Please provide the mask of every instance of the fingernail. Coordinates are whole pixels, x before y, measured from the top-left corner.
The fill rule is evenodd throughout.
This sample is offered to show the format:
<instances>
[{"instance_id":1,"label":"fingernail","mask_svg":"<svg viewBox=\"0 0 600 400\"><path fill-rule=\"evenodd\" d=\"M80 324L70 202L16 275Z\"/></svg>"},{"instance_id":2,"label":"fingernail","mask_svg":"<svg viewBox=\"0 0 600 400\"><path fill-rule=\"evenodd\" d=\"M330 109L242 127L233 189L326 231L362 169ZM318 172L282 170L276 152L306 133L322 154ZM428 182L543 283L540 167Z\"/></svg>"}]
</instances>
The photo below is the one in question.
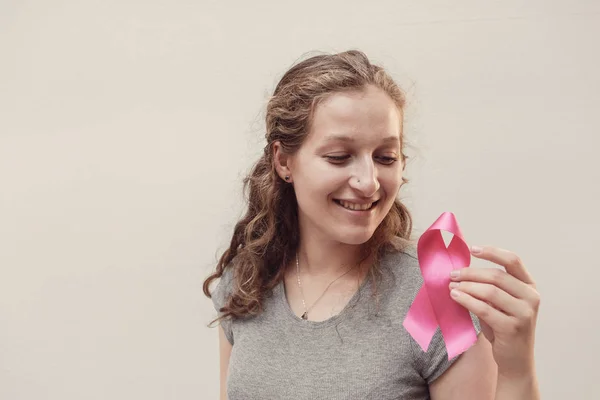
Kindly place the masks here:
<instances>
[{"instance_id":1,"label":"fingernail","mask_svg":"<svg viewBox=\"0 0 600 400\"><path fill-rule=\"evenodd\" d=\"M451 278L458 278L460 274L460 271L458 270L452 270L450 274Z\"/></svg>"},{"instance_id":2,"label":"fingernail","mask_svg":"<svg viewBox=\"0 0 600 400\"><path fill-rule=\"evenodd\" d=\"M471 248L471 252L474 254L478 254L482 252L483 251L481 247L476 246L472 246Z\"/></svg>"},{"instance_id":3,"label":"fingernail","mask_svg":"<svg viewBox=\"0 0 600 400\"><path fill-rule=\"evenodd\" d=\"M450 289L453 289L458 288L459 284L458 282L451 282L449 285Z\"/></svg>"},{"instance_id":4,"label":"fingernail","mask_svg":"<svg viewBox=\"0 0 600 400\"><path fill-rule=\"evenodd\" d=\"M452 297L457 297L461 294L460 293L457 289L453 289L452 291L451 289L451 293Z\"/></svg>"}]
</instances>

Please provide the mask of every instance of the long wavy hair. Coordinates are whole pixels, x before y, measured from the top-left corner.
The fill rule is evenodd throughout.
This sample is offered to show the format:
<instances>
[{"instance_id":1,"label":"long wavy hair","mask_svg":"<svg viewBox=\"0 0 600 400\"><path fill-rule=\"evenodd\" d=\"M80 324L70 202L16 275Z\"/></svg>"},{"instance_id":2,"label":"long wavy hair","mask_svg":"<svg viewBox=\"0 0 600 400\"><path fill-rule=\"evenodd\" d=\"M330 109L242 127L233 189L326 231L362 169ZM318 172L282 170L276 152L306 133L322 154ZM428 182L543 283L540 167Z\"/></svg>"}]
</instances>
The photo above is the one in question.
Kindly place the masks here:
<instances>
[{"instance_id":1,"label":"long wavy hair","mask_svg":"<svg viewBox=\"0 0 600 400\"><path fill-rule=\"evenodd\" d=\"M229 246L221 256L213 273L207 277L203 284L203 292L207 297L212 298L209 288L212 281L221 277L227 268L233 268L233 277L231 291L219 317L212 321L209 326L224 318L238 319L257 315L263 311L263 300L272 294L272 290L283 278L285 268L294 258L299 244L298 207L293 186L282 181L275 171L273 142L280 141L283 152L292 155L300 148L311 129L311 120L317 105L333 93L345 91L358 91L372 84L389 95L403 115L406 95L382 67L372 64L362 51L352 50L335 54L317 55L300 62L290 68L280 80L268 102L266 113L266 144L262 155L244 181L244 191L247 202L247 210L243 218L236 224ZM373 294L377 295L377 281L382 275L379 261L384 253L391 250L397 250L410 243L412 219L405 205L397 198L387 215L363 248L363 256L374 255L376 262L369 267L368 273L373 279ZM402 162L406 166L404 133L400 131ZM408 182L404 177L402 185Z\"/></svg>"}]
</instances>

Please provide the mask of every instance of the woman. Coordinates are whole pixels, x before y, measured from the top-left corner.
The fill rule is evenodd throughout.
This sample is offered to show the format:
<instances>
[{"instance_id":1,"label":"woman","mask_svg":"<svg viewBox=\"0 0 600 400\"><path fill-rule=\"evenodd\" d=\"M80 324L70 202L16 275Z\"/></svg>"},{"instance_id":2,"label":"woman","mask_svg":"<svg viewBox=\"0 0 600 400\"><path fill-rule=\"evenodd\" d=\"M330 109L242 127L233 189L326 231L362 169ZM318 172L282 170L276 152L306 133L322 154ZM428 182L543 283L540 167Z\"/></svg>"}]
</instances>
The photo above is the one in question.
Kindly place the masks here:
<instances>
[{"instance_id":1,"label":"woman","mask_svg":"<svg viewBox=\"0 0 600 400\"><path fill-rule=\"evenodd\" d=\"M472 248L472 255L503 266L507 270L466 268L451 280L452 298L471 312L478 334L477 342L463 354L449 361L439 329L427 351L423 351L401 325L423 281L413 246L410 241L411 217L405 206L397 199L405 165L403 126L404 94L386 72L357 50L338 54L316 56L294 65L282 78L268 104L266 119L266 143L264 153L244 182L249 193L247 214L235 227L231 243L218 262L216 271L204 283L204 293L210 298L209 283L221 277L212 297L220 322L221 398L238 399L478 399L514 400L539 398L533 356L535 326L539 299L533 281L516 255L494 247Z\"/></svg>"}]
</instances>

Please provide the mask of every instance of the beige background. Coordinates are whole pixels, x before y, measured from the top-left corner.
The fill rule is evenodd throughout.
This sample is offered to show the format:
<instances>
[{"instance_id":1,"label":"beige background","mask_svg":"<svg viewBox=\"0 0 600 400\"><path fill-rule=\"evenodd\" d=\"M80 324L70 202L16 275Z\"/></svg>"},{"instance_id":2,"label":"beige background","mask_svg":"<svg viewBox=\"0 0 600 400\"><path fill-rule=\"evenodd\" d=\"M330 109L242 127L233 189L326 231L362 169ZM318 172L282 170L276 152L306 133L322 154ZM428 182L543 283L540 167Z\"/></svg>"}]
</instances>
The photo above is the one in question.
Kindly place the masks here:
<instances>
[{"instance_id":1,"label":"beige background","mask_svg":"<svg viewBox=\"0 0 600 400\"><path fill-rule=\"evenodd\" d=\"M537 337L537 359L544 400L598 399L599 315L598 213L600 168L598 159L600 90L600 2L594 0L414 1L236 1L0 1L0 398L4 400L31 399L217 399L218 383L217 331L205 327L215 313L200 286L226 244L241 209L240 179L262 147L264 105L281 74L305 52L358 48L389 69L409 94L406 133L417 151L409 167L410 184L402 195L414 213L418 235L443 211L454 211L470 243L495 245L519 252L536 278L543 297Z\"/></svg>"}]
</instances>

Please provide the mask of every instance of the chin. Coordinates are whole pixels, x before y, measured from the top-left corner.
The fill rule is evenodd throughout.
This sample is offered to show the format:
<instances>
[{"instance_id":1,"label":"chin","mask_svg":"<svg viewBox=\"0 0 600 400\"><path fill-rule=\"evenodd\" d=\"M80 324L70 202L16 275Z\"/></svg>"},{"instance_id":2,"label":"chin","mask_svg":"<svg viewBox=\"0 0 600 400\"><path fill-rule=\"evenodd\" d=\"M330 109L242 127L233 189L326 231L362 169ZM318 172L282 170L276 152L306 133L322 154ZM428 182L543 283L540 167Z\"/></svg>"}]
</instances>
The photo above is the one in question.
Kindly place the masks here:
<instances>
[{"instance_id":1,"label":"chin","mask_svg":"<svg viewBox=\"0 0 600 400\"><path fill-rule=\"evenodd\" d=\"M343 232L335 232L338 233L334 236L337 236L339 242L350 245L361 245L369 241L375 232L371 230L363 230L361 231L353 232L349 231Z\"/></svg>"}]
</instances>

